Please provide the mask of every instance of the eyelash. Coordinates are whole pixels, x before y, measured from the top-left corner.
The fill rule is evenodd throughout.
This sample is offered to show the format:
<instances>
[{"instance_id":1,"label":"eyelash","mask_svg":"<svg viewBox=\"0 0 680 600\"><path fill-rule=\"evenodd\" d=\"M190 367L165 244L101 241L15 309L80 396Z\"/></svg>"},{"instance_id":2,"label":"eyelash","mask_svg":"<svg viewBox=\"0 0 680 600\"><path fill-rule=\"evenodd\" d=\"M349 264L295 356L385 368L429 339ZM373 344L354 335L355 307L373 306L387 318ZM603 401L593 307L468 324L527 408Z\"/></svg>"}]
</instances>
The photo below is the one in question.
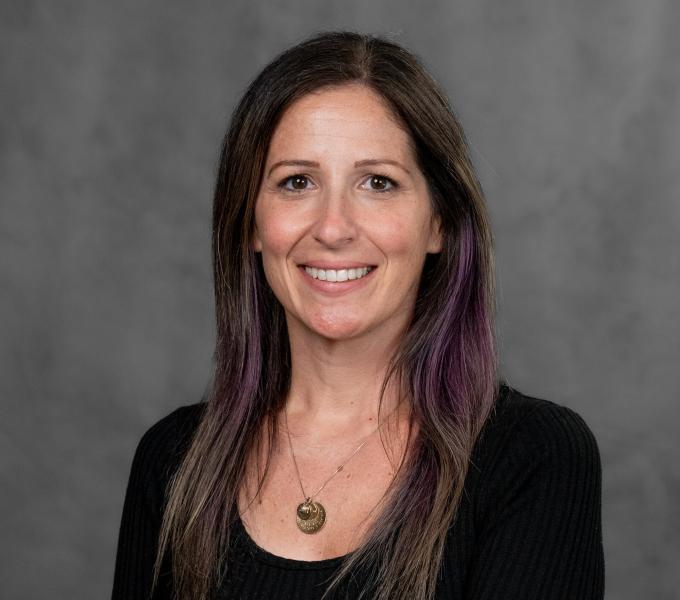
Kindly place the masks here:
<instances>
[{"instance_id":1,"label":"eyelash","mask_svg":"<svg viewBox=\"0 0 680 600\"><path fill-rule=\"evenodd\" d=\"M374 189L370 191L378 193L385 193L395 191L400 185L390 177L378 173L374 173L365 179L379 178L386 181L392 186L382 190ZM291 180L297 178L302 178L309 180L310 178L303 174L294 174L285 178L278 183L277 187L287 193L298 194L306 191L306 189L299 190L286 188L286 184Z\"/></svg>"}]
</instances>

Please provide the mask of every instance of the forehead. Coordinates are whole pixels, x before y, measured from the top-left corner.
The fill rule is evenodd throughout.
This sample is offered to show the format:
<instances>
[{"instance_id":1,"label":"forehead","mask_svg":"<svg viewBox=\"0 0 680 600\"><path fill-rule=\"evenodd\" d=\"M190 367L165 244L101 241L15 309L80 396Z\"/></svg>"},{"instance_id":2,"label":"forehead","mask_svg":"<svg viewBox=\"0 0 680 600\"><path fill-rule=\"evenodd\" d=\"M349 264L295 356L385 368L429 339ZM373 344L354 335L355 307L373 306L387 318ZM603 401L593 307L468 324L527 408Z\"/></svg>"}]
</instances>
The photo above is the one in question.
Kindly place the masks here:
<instances>
[{"instance_id":1,"label":"forehead","mask_svg":"<svg viewBox=\"0 0 680 600\"><path fill-rule=\"evenodd\" d=\"M298 99L285 110L274 132L270 145L270 155L294 150L323 152L324 149L338 148L360 154L386 153L405 160L413 157L413 146L411 137L385 100L378 93L363 85L350 84L318 90Z\"/></svg>"}]
</instances>

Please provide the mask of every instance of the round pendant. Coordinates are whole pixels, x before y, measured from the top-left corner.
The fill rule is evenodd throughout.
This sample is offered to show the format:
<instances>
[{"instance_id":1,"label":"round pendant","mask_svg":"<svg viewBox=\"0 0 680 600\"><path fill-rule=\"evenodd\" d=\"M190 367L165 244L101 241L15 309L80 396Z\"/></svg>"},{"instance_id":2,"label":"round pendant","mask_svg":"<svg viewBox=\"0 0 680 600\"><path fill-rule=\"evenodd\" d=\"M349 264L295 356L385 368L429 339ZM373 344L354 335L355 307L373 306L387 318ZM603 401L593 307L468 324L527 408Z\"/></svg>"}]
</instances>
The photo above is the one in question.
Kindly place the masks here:
<instances>
[{"instance_id":1,"label":"round pendant","mask_svg":"<svg viewBox=\"0 0 680 600\"><path fill-rule=\"evenodd\" d=\"M305 533L310 534L315 533L321 529L325 523L326 517L325 509L319 502L307 500L297 506L296 519L299 529Z\"/></svg>"}]
</instances>

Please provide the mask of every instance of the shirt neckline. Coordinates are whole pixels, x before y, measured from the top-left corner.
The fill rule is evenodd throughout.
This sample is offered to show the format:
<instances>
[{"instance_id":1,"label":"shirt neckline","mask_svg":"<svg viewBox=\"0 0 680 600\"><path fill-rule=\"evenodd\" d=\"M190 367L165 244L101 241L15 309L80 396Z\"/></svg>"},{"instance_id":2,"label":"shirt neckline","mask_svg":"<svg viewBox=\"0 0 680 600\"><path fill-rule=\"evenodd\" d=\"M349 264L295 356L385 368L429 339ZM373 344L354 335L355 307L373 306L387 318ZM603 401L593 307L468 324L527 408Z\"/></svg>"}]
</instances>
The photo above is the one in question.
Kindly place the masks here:
<instances>
[{"instance_id":1,"label":"shirt neckline","mask_svg":"<svg viewBox=\"0 0 680 600\"><path fill-rule=\"evenodd\" d=\"M336 568L347 558L351 556L352 552L341 556L333 557L326 559L311 561L305 561L281 556L274 554L259 546L252 538L246 529L239 515L235 523L238 531L246 546L254 557L261 562L281 568L292 570L322 570Z\"/></svg>"},{"instance_id":2,"label":"shirt neckline","mask_svg":"<svg viewBox=\"0 0 680 600\"><path fill-rule=\"evenodd\" d=\"M259 562L281 568L291 570L304 570L313 571L338 568L344 560L350 557L353 552L340 556L314 561L304 561L276 555L259 546L251 537L241 519L239 514L234 524L239 537L245 547ZM496 402L495 407L499 407L506 399L509 395L511 388L503 381L500 386L500 392Z\"/></svg>"}]
</instances>

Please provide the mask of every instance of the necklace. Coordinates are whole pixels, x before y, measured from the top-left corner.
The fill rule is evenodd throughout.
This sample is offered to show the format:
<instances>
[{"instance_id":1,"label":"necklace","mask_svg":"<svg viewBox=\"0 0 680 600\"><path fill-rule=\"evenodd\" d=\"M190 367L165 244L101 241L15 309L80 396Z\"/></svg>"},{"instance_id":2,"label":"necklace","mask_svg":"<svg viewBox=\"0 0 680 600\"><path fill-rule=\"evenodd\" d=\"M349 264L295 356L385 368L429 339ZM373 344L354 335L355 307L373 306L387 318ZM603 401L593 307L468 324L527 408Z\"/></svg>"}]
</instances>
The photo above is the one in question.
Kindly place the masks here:
<instances>
[{"instance_id":1,"label":"necklace","mask_svg":"<svg viewBox=\"0 0 680 600\"><path fill-rule=\"evenodd\" d=\"M303 532L309 534L315 533L321 529L326 521L326 511L324 507L320 502L313 500L324 488L331 479L340 472L353 456L367 443L369 438L382 427L387 420L398 408L400 403L396 406L381 424L365 438L362 442L354 451L331 475L314 494L307 496L303 486L298 466L296 461L288 426L287 411L284 407L284 412L286 424L286 430L293 460L303 496L305 500L297 506L296 513L296 520L298 528Z\"/></svg>"}]
</instances>

